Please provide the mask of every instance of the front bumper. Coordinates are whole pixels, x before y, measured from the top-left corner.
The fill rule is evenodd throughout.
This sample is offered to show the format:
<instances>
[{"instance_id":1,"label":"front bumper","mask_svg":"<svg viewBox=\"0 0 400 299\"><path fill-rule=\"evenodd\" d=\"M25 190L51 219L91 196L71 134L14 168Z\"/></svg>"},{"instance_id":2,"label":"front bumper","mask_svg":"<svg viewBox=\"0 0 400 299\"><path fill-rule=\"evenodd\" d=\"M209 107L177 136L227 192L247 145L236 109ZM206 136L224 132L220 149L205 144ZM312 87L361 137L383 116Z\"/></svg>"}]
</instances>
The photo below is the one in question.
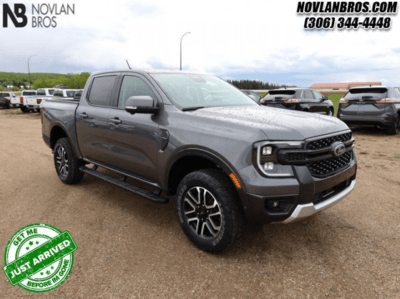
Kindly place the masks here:
<instances>
[{"instance_id":1,"label":"front bumper","mask_svg":"<svg viewBox=\"0 0 400 299\"><path fill-rule=\"evenodd\" d=\"M319 212L332 206L337 203L348 195L352 192L356 184L356 180L353 180L347 188L337 194L326 200L322 202L315 205L313 203L305 204L301 204L296 207L291 216L282 222L286 224L307 218Z\"/></svg>"},{"instance_id":2,"label":"front bumper","mask_svg":"<svg viewBox=\"0 0 400 299\"><path fill-rule=\"evenodd\" d=\"M354 189L357 169L357 162L354 155L353 159L347 168L328 177L322 178L313 177L306 166L293 166L296 177L290 178L278 178L268 179L259 175L257 171L249 168L245 168L239 171L240 176L244 179L246 187L247 208L245 208L246 218L253 222L264 223L289 223L295 220L302 219L329 207L338 202ZM270 205L275 202L279 202L280 206L285 208L280 210L276 210Z\"/></svg>"}]
</instances>

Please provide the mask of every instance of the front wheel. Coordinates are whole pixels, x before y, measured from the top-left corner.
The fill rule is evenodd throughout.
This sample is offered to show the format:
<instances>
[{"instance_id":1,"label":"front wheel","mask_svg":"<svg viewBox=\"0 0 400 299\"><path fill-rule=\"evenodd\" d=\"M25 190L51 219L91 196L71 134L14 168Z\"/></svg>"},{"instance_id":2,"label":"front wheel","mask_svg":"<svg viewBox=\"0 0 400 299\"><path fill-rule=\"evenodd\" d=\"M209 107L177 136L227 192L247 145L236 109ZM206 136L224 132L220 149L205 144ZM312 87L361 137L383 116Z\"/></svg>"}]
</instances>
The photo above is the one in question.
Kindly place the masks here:
<instances>
[{"instance_id":1,"label":"front wheel","mask_svg":"<svg viewBox=\"0 0 400 299\"><path fill-rule=\"evenodd\" d=\"M334 114L334 109L333 108L329 108L329 112L326 114L329 116L333 116Z\"/></svg>"},{"instance_id":2,"label":"front wheel","mask_svg":"<svg viewBox=\"0 0 400 299\"><path fill-rule=\"evenodd\" d=\"M181 182L178 187L176 205L178 217L182 229L191 242L199 248L205 251L213 253L219 253L229 248L232 243L239 237L243 226L244 220L237 195L234 191L234 187L225 174L216 169L206 169L189 173Z\"/></svg>"},{"instance_id":3,"label":"front wheel","mask_svg":"<svg viewBox=\"0 0 400 299\"><path fill-rule=\"evenodd\" d=\"M80 160L76 158L68 141L66 138L60 138L56 143L54 150L54 162L57 174L62 182L66 184L75 184L79 182L83 177L84 173L79 170L80 164Z\"/></svg>"}]
</instances>

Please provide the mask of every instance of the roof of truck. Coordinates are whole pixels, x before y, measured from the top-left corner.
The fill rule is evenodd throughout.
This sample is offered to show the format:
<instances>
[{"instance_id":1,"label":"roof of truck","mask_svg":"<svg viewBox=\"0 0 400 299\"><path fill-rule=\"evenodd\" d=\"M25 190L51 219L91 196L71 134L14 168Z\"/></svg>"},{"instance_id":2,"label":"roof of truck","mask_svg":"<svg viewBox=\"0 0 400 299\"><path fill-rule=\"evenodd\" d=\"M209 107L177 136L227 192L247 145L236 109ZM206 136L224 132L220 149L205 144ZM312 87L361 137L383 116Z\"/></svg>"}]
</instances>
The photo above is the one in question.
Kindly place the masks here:
<instances>
[{"instance_id":1,"label":"roof of truck","mask_svg":"<svg viewBox=\"0 0 400 299\"><path fill-rule=\"evenodd\" d=\"M183 74L202 75L211 75L209 74L204 73L187 71L171 70L153 70L133 69L121 69L123 70L118 70L94 72L93 75L103 74L110 73L129 72L141 73L146 74L166 73L175 74Z\"/></svg>"}]
</instances>

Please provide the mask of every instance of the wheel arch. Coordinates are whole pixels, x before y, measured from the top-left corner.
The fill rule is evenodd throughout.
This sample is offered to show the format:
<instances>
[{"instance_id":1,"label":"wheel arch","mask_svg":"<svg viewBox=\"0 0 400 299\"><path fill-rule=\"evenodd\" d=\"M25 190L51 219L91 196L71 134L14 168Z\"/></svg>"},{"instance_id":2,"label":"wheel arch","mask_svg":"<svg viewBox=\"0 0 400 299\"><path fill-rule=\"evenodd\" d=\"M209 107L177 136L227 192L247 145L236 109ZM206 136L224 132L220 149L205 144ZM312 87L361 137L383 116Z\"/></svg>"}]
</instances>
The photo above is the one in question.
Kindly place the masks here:
<instances>
[{"instance_id":1,"label":"wheel arch","mask_svg":"<svg viewBox=\"0 0 400 299\"><path fill-rule=\"evenodd\" d=\"M55 145L60 138L67 138L76 157L80 157L75 148L74 143L72 139L70 134L63 124L59 122L57 122L52 125L50 132L50 147L53 151L54 150Z\"/></svg>"},{"instance_id":2,"label":"wheel arch","mask_svg":"<svg viewBox=\"0 0 400 299\"><path fill-rule=\"evenodd\" d=\"M190 149L185 149L178 152L173 156L168 164L166 171L164 186L166 186L168 196L169 195L175 195L180 181L190 172L202 169L211 168L216 168L221 170L230 180L235 191L240 199L243 209L247 209L248 205L245 191L243 181L232 165L222 157L215 153L209 150L196 148L198 149L188 148ZM236 177L240 184L240 188L236 187L230 176L232 174Z\"/></svg>"}]
</instances>

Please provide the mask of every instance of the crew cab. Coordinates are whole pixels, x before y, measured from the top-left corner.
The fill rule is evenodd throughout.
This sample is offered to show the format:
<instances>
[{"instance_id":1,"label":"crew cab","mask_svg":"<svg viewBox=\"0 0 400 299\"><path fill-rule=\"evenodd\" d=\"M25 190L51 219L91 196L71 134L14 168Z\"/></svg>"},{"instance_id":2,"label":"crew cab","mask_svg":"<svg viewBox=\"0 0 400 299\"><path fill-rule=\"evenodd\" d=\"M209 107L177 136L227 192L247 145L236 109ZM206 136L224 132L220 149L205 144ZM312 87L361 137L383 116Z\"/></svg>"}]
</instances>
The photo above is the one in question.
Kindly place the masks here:
<instances>
[{"instance_id":1,"label":"crew cab","mask_svg":"<svg viewBox=\"0 0 400 299\"><path fill-rule=\"evenodd\" d=\"M332 116L334 115L334 107L332 102L328 98L324 96L319 92L313 89L309 88L283 88L279 89L270 90L268 94L260 100L260 104L271 107L302 111L318 113L327 115Z\"/></svg>"},{"instance_id":2,"label":"crew cab","mask_svg":"<svg viewBox=\"0 0 400 299\"><path fill-rule=\"evenodd\" d=\"M399 132L400 116L400 87L378 86L371 86L369 87L359 87L351 88L347 94L340 100L339 105L338 113L337 117L349 125L354 126L375 126L386 130L387 133L391 135L395 135Z\"/></svg>"},{"instance_id":3,"label":"crew cab","mask_svg":"<svg viewBox=\"0 0 400 299\"><path fill-rule=\"evenodd\" d=\"M0 106L2 106L4 108L11 108L12 106L12 105L11 101L16 97L14 93L6 92L0 92Z\"/></svg>"},{"instance_id":4,"label":"crew cab","mask_svg":"<svg viewBox=\"0 0 400 299\"><path fill-rule=\"evenodd\" d=\"M315 114L260 106L233 86L217 77L194 73L123 70L93 74L88 80L79 101L49 99L44 103L41 114L43 140L53 151L56 174L64 184L77 184L86 173L126 189L156 203L163 204L168 202L170 196L175 196L176 215L183 231L191 242L201 249L210 252L220 252L230 247L239 236L245 219L260 223L289 223L306 218L337 203L355 188L357 164L354 152L354 139L347 125L336 118ZM92 193L100 192L95 185L89 184Z\"/></svg>"},{"instance_id":5,"label":"crew cab","mask_svg":"<svg viewBox=\"0 0 400 299\"><path fill-rule=\"evenodd\" d=\"M44 88L42 89L38 89L36 93L36 96L28 96L24 97L23 102L24 107L28 108L29 110L33 110L40 113L41 103L47 100L52 98L55 90L54 88Z\"/></svg>"}]
</instances>

